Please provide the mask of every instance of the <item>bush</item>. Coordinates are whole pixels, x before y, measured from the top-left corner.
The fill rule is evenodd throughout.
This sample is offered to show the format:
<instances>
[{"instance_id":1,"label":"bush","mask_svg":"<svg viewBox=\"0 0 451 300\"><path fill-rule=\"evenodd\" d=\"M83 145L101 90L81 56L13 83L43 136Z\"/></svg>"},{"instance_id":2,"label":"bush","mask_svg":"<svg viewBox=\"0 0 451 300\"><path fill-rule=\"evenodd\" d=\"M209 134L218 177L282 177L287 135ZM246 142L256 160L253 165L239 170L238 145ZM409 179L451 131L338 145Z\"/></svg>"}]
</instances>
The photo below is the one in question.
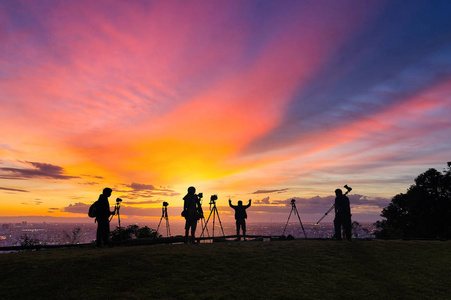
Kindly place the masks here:
<instances>
[{"instance_id":1,"label":"bush","mask_svg":"<svg viewBox=\"0 0 451 300\"><path fill-rule=\"evenodd\" d=\"M140 228L138 225L130 225L126 227L116 227L116 229L110 232L110 235L113 242L116 242L121 241L121 237L122 237L122 241L129 240L127 239L144 238L158 238L162 236L157 233L157 231L146 226Z\"/></svg>"},{"instance_id":2,"label":"bush","mask_svg":"<svg viewBox=\"0 0 451 300\"><path fill-rule=\"evenodd\" d=\"M22 247L29 247L38 245L42 244L40 240L27 235L28 234L23 234L25 235L21 235L19 240L16 242Z\"/></svg>"}]
</instances>

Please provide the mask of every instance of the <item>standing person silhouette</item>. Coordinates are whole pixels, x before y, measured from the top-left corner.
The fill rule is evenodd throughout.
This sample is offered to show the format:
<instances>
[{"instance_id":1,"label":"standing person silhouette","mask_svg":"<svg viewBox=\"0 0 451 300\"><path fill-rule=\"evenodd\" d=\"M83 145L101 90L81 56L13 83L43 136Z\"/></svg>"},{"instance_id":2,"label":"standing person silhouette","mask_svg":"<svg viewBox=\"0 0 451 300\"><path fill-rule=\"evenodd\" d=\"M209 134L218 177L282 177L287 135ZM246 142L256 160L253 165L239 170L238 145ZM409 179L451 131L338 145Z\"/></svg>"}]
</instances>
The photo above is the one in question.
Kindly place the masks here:
<instances>
[{"instance_id":1,"label":"standing person silhouette","mask_svg":"<svg viewBox=\"0 0 451 300\"><path fill-rule=\"evenodd\" d=\"M101 247L103 242L105 246L111 246L109 239L110 228L109 223L109 217L115 214L115 211L111 212L109 203L108 199L112 193L112 189L107 187L103 189L103 193L99 197L96 207L96 220L98 224L96 239L96 243L97 247Z\"/></svg>"},{"instance_id":2,"label":"standing person silhouette","mask_svg":"<svg viewBox=\"0 0 451 300\"><path fill-rule=\"evenodd\" d=\"M189 187L187 195L183 198L184 202L184 209L181 215L186 218L185 229L185 237L186 243L195 243L195 233L197 225L197 221L202 213L202 210L200 202L200 198L195 194L196 190L194 187ZM191 228L191 239L189 239L189 232Z\"/></svg>"},{"instance_id":3,"label":"standing person silhouette","mask_svg":"<svg viewBox=\"0 0 451 300\"><path fill-rule=\"evenodd\" d=\"M335 233L335 237L338 241L342 239L341 230L343 227L344 233L344 238L350 241L351 239L351 217L350 202L348 196L344 195L341 189L336 189L335 192L336 196L335 201L335 216L334 223Z\"/></svg>"},{"instance_id":4,"label":"standing person silhouette","mask_svg":"<svg viewBox=\"0 0 451 300\"><path fill-rule=\"evenodd\" d=\"M246 209L251 206L251 201L250 199L248 205L244 206L243 207L242 200L238 201L238 206L236 206L232 205L230 198L229 201L229 206L235 210L236 229L237 233L237 240L241 240L240 233L240 226L243 232L243 238L245 241L246 231L246 224L245 220L247 217Z\"/></svg>"}]
</instances>

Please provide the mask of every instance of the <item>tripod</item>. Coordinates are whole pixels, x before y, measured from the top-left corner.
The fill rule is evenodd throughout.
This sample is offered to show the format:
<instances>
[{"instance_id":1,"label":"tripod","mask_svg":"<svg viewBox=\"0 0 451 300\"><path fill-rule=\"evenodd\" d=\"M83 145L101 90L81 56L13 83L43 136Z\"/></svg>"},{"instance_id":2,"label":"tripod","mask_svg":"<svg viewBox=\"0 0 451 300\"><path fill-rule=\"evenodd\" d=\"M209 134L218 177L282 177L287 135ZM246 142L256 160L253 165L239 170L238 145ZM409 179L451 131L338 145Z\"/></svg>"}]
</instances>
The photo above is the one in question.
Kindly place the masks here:
<instances>
[{"instance_id":1,"label":"tripod","mask_svg":"<svg viewBox=\"0 0 451 300\"><path fill-rule=\"evenodd\" d=\"M335 205L336 204L332 205L330 209L320 218L316 224L317 225L329 214L332 209L334 209Z\"/></svg>"},{"instance_id":2,"label":"tripod","mask_svg":"<svg viewBox=\"0 0 451 300\"><path fill-rule=\"evenodd\" d=\"M295 204L295 199L292 199L291 202L292 209L291 210L286 224L282 235L284 235L292 213L297 214L298 218L304 234L305 238L307 239L307 238L302 222L299 214Z\"/></svg>"},{"instance_id":3,"label":"tripod","mask_svg":"<svg viewBox=\"0 0 451 300\"><path fill-rule=\"evenodd\" d=\"M158 231L162 221L162 219L165 219L166 221L166 227L167 237L170 237L170 227L168 218L167 209L168 204L167 202L163 202L162 213L162 217L161 215L160 221L157 228L157 233Z\"/></svg>"},{"instance_id":4,"label":"tripod","mask_svg":"<svg viewBox=\"0 0 451 300\"><path fill-rule=\"evenodd\" d=\"M215 220L216 216L217 216L223 236L225 237L225 236L222 224L220 220L219 213L217 209L215 200L217 200L217 196L216 195L212 195L214 196L211 196L210 207L210 212L209 216L206 221L202 231L201 236L202 238L205 229L207 229L207 234L208 232L207 226L211 216L213 215L213 221L212 234L212 238L214 238L215 222ZM212 207L213 204L213 209Z\"/></svg>"},{"instance_id":5,"label":"tripod","mask_svg":"<svg viewBox=\"0 0 451 300\"><path fill-rule=\"evenodd\" d=\"M120 207L122 200L121 198L117 198L116 201L116 205L114 210L118 217L118 225L119 229L120 243L122 246L122 235L120 215ZM113 216L112 215L110 220L110 223L113 218Z\"/></svg>"}]
</instances>

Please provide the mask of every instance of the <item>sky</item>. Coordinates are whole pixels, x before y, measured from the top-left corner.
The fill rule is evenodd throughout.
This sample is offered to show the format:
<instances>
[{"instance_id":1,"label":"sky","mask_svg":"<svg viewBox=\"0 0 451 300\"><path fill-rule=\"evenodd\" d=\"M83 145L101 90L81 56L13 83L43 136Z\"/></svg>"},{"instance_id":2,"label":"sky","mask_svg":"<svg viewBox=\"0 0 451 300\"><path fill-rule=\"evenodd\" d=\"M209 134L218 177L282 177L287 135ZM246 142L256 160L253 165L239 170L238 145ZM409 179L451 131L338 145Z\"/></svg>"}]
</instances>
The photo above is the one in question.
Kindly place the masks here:
<instances>
[{"instance_id":1,"label":"sky","mask_svg":"<svg viewBox=\"0 0 451 300\"><path fill-rule=\"evenodd\" d=\"M111 207L119 196L122 200L121 215L124 222L155 223L160 219L162 202L167 200L170 220L181 221L182 199L190 185L204 193L203 208L208 212L210 195L218 195L217 206L223 221L233 221L233 214L227 203L252 200L247 222L285 222L291 210L290 200L295 198L300 217L307 222L316 222L334 203L334 190L346 184L353 188L349 195L354 221L375 222L394 195L406 192L417 176L430 168L442 171L451 156L451 1L289 1L49 1L0 1L0 222L25 221L92 222L87 216L88 206L96 200L104 187L112 187Z\"/></svg>"}]
</instances>

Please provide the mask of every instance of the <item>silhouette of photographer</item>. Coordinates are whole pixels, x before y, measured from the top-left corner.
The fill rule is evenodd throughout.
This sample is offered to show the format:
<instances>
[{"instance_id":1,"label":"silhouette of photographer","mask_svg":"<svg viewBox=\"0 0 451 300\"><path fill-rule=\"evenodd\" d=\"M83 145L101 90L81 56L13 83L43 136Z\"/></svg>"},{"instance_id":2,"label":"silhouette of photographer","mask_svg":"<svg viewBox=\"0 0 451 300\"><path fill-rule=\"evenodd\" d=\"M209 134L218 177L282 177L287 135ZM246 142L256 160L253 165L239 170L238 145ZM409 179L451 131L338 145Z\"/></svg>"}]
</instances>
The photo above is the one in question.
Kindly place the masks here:
<instances>
[{"instance_id":1,"label":"silhouette of photographer","mask_svg":"<svg viewBox=\"0 0 451 300\"><path fill-rule=\"evenodd\" d=\"M97 247L101 247L103 242L105 246L110 246L112 245L109 240L110 226L109 217L115 214L115 209L112 213L110 210L110 207L108 199L112 193L112 189L107 187L103 189L103 193L100 195L96 205L96 220L98 224L96 239L96 243Z\"/></svg>"},{"instance_id":2,"label":"silhouette of photographer","mask_svg":"<svg viewBox=\"0 0 451 300\"><path fill-rule=\"evenodd\" d=\"M240 228L242 229L243 233L243 238L245 241L246 233L246 224L245 220L247 217L246 209L251 206L251 201L250 199L248 205L244 206L243 205L242 201L238 201L238 205L236 206L232 205L230 198L229 200L229 206L235 210L236 229L237 233L237 240L241 240L240 233Z\"/></svg>"},{"instance_id":3,"label":"silhouette of photographer","mask_svg":"<svg viewBox=\"0 0 451 300\"><path fill-rule=\"evenodd\" d=\"M183 197L184 203L184 209L181 215L186 218L185 229L185 237L186 243L195 243L195 233L197 225L197 221L200 219L203 214L201 205L200 200L202 194L197 195L195 194L196 190L194 187L189 187L188 192L184 198ZM189 240L189 233L191 229L191 237Z\"/></svg>"},{"instance_id":4,"label":"silhouette of photographer","mask_svg":"<svg viewBox=\"0 0 451 300\"><path fill-rule=\"evenodd\" d=\"M335 192L336 196L335 201L335 217L334 221L335 237L338 241L342 239L341 231L343 227L344 237L345 238L350 241L351 239L351 217L350 202L348 196L344 195L341 189L336 189Z\"/></svg>"}]
</instances>

